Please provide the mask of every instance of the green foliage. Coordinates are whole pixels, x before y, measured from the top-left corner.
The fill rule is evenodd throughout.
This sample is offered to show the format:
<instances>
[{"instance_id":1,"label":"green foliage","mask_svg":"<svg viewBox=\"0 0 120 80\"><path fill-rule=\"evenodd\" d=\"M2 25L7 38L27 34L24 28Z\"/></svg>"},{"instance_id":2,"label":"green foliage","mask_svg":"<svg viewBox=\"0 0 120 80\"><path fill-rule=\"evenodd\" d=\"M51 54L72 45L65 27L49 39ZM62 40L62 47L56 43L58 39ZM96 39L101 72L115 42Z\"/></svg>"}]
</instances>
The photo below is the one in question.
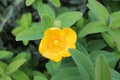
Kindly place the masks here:
<instances>
[{"instance_id":1,"label":"green foliage","mask_svg":"<svg viewBox=\"0 0 120 80\"><path fill-rule=\"evenodd\" d=\"M43 36L44 31L43 28L40 23L34 23L31 27L23 31L17 35L16 39L17 41L22 40L32 40L41 39Z\"/></svg>"},{"instance_id":2,"label":"green foliage","mask_svg":"<svg viewBox=\"0 0 120 80\"><path fill-rule=\"evenodd\" d=\"M116 12L115 12L111 14L110 18L110 22L109 26L114 29L119 28L120 26L120 22L119 24L120 18L120 11Z\"/></svg>"},{"instance_id":3,"label":"green foliage","mask_svg":"<svg viewBox=\"0 0 120 80\"><path fill-rule=\"evenodd\" d=\"M112 80L110 72L109 66L107 62L107 61L103 55L99 55L96 60L95 67L96 65L95 70L95 80Z\"/></svg>"},{"instance_id":4,"label":"green foliage","mask_svg":"<svg viewBox=\"0 0 120 80\"><path fill-rule=\"evenodd\" d=\"M25 80L30 80L28 76L23 72L19 70L16 71L10 75L16 80L22 80L20 79Z\"/></svg>"},{"instance_id":5,"label":"green foliage","mask_svg":"<svg viewBox=\"0 0 120 80\"><path fill-rule=\"evenodd\" d=\"M110 47L115 48L115 46L113 38L110 36L112 35L110 35L106 32L104 33L102 33L102 35L104 39L108 44Z\"/></svg>"},{"instance_id":6,"label":"green foliage","mask_svg":"<svg viewBox=\"0 0 120 80\"><path fill-rule=\"evenodd\" d=\"M3 59L11 57L13 54L12 52L8 51L0 51L0 59Z\"/></svg>"},{"instance_id":7,"label":"green foliage","mask_svg":"<svg viewBox=\"0 0 120 80\"><path fill-rule=\"evenodd\" d=\"M107 24L109 16L109 14L106 8L98 2L93 0L94 1L90 0L89 1L89 3L87 5L90 10L96 19L101 21L102 23Z\"/></svg>"},{"instance_id":8,"label":"green foliage","mask_svg":"<svg viewBox=\"0 0 120 80\"><path fill-rule=\"evenodd\" d=\"M56 19L61 21L61 27L70 27L71 26L82 17L82 14L78 12L67 12L63 13L59 15L58 16Z\"/></svg>"},{"instance_id":9,"label":"green foliage","mask_svg":"<svg viewBox=\"0 0 120 80\"><path fill-rule=\"evenodd\" d=\"M35 71L33 72L34 78L34 80L48 80L45 75L37 71Z\"/></svg>"},{"instance_id":10,"label":"green foliage","mask_svg":"<svg viewBox=\"0 0 120 80\"><path fill-rule=\"evenodd\" d=\"M117 59L114 55L113 53L107 51L99 50L95 50L97 51L92 51L90 54L90 56L91 60L95 63L97 56L101 55L101 54L105 56L109 63L110 67L114 68L116 63Z\"/></svg>"},{"instance_id":11,"label":"green foliage","mask_svg":"<svg viewBox=\"0 0 120 80\"><path fill-rule=\"evenodd\" d=\"M54 26L54 22L48 15L44 15L40 18L42 19L41 24L43 28L44 26L44 31L48 28L53 27ZM47 23L46 24L46 22L47 22Z\"/></svg>"},{"instance_id":12,"label":"green foliage","mask_svg":"<svg viewBox=\"0 0 120 80\"><path fill-rule=\"evenodd\" d=\"M54 75L51 80L71 80L75 79L77 79L75 80L80 79L80 74L77 68L71 67L72 68L67 68L62 70Z\"/></svg>"},{"instance_id":13,"label":"green foliage","mask_svg":"<svg viewBox=\"0 0 120 80\"><path fill-rule=\"evenodd\" d=\"M40 16L41 17L46 14L47 15L53 20L55 19L55 14L52 8L38 0L38 2L37 0L34 4L34 6L37 10Z\"/></svg>"},{"instance_id":14,"label":"green foliage","mask_svg":"<svg viewBox=\"0 0 120 80\"><path fill-rule=\"evenodd\" d=\"M53 75L57 72L57 68L59 67L60 63L55 63L50 61L50 62L47 63L46 66L47 69L50 74Z\"/></svg>"},{"instance_id":15,"label":"green foliage","mask_svg":"<svg viewBox=\"0 0 120 80\"><path fill-rule=\"evenodd\" d=\"M119 1L99 0L85 0L24 0L0 0L0 80L120 80L120 43L120 14ZM76 49L68 49L72 57L63 58L62 61L58 62L49 61L44 58L39 54L38 49L39 43L43 37L46 29L51 28L55 28L55 27L59 28L63 28L70 27L76 32L77 36ZM22 41L24 45L20 42Z\"/></svg>"},{"instance_id":16,"label":"green foliage","mask_svg":"<svg viewBox=\"0 0 120 80\"><path fill-rule=\"evenodd\" d=\"M110 42L114 41L115 46L119 52L120 42L119 40L120 36L118 35L119 33L119 29L114 30L110 29L109 29L108 33L111 37L113 40ZM112 42L111 44L113 44Z\"/></svg>"},{"instance_id":17,"label":"green foliage","mask_svg":"<svg viewBox=\"0 0 120 80\"><path fill-rule=\"evenodd\" d=\"M56 7L60 7L61 5L60 0L48 0Z\"/></svg>"},{"instance_id":18,"label":"green foliage","mask_svg":"<svg viewBox=\"0 0 120 80\"><path fill-rule=\"evenodd\" d=\"M22 52L20 53L12 59L15 60L16 60L25 58L27 63L31 58L31 54L26 52Z\"/></svg>"},{"instance_id":19,"label":"green foliage","mask_svg":"<svg viewBox=\"0 0 120 80\"><path fill-rule=\"evenodd\" d=\"M84 37L89 34L98 33L102 33L102 35L105 40L108 44L110 46L113 48L117 49L119 52L120 41L119 43L119 38L118 33L119 35L119 28L118 30L119 26L119 15L120 15L119 11L117 12L116 12L109 14L107 10L103 5L98 2L93 0L94 1L89 0L88 4L88 8L90 9L89 15L92 21L93 22L88 23L80 32L78 36L81 38L82 37ZM96 27L98 26L103 26L101 27ZM98 22L95 24L93 23ZM102 13L103 11L104 13L104 14Z\"/></svg>"},{"instance_id":20,"label":"green foliage","mask_svg":"<svg viewBox=\"0 0 120 80\"><path fill-rule=\"evenodd\" d=\"M113 69L110 69L110 71L112 75L112 80L119 80L120 78L120 73L119 73Z\"/></svg>"},{"instance_id":21,"label":"green foliage","mask_svg":"<svg viewBox=\"0 0 120 80\"><path fill-rule=\"evenodd\" d=\"M7 74L10 74L17 70L21 65L25 63L26 59L20 59L16 60L9 64L7 68Z\"/></svg>"},{"instance_id":22,"label":"green foliage","mask_svg":"<svg viewBox=\"0 0 120 80\"><path fill-rule=\"evenodd\" d=\"M85 36L89 34L96 33L103 32L107 31L107 26L98 21L94 21L89 23L81 30L81 31L78 36L80 37L80 38Z\"/></svg>"},{"instance_id":23,"label":"green foliage","mask_svg":"<svg viewBox=\"0 0 120 80\"><path fill-rule=\"evenodd\" d=\"M26 5L29 6L32 4L34 4L32 3L36 0L26 0Z\"/></svg>"},{"instance_id":24,"label":"green foliage","mask_svg":"<svg viewBox=\"0 0 120 80\"><path fill-rule=\"evenodd\" d=\"M82 79L83 80L94 80L94 67L92 63L88 57L79 51L77 50L70 49L71 54L73 59L78 67L80 74L80 75ZM86 63L87 63L87 64L86 65ZM89 67L88 68L88 66L89 66Z\"/></svg>"},{"instance_id":25,"label":"green foliage","mask_svg":"<svg viewBox=\"0 0 120 80\"><path fill-rule=\"evenodd\" d=\"M36 76L35 75L34 80L47 80L47 79L40 76Z\"/></svg>"},{"instance_id":26,"label":"green foliage","mask_svg":"<svg viewBox=\"0 0 120 80\"><path fill-rule=\"evenodd\" d=\"M27 13L23 15L21 19L21 20L18 21L18 23L20 27L15 28L12 32L15 36L17 35L21 32L29 27L30 27L32 19L31 18L31 14L29 13Z\"/></svg>"},{"instance_id":27,"label":"green foliage","mask_svg":"<svg viewBox=\"0 0 120 80\"><path fill-rule=\"evenodd\" d=\"M7 64L1 61L0 64L1 71L1 75L3 75L5 73L7 66Z\"/></svg>"},{"instance_id":28,"label":"green foliage","mask_svg":"<svg viewBox=\"0 0 120 80\"><path fill-rule=\"evenodd\" d=\"M13 11L13 7L12 6L8 6L3 13L4 13L2 17L1 15L2 18L0 20L0 33L3 29L3 28L8 20L12 17Z\"/></svg>"},{"instance_id":29,"label":"green foliage","mask_svg":"<svg viewBox=\"0 0 120 80\"><path fill-rule=\"evenodd\" d=\"M25 14L24 14L19 22L18 21L19 27L15 28L12 32L16 37L18 35L26 29L30 27L32 22L32 20L31 16L32 18L31 13L27 13ZM28 40L23 40L23 44L26 45L28 44Z\"/></svg>"},{"instance_id":30,"label":"green foliage","mask_svg":"<svg viewBox=\"0 0 120 80\"><path fill-rule=\"evenodd\" d=\"M79 43L76 44L78 50L79 50L83 53L88 56L88 52L86 48L85 48Z\"/></svg>"},{"instance_id":31,"label":"green foliage","mask_svg":"<svg viewBox=\"0 0 120 80\"><path fill-rule=\"evenodd\" d=\"M108 0L104 0L103 2L105 6L108 10L110 13L117 11L119 11L120 10L119 3L120 1L118 0L110 0L112 1Z\"/></svg>"},{"instance_id":32,"label":"green foliage","mask_svg":"<svg viewBox=\"0 0 120 80\"><path fill-rule=\"evenodd\" d=\"M106 47L108 45L102 40L90 40L92 41L88 41L87 45L88 43L88 50L89 52L102 49ZM98 43L99 43L99 44L98 45ZM92 47L91 48L91 46L92 46Z\"/></svg>"}]
</instances>

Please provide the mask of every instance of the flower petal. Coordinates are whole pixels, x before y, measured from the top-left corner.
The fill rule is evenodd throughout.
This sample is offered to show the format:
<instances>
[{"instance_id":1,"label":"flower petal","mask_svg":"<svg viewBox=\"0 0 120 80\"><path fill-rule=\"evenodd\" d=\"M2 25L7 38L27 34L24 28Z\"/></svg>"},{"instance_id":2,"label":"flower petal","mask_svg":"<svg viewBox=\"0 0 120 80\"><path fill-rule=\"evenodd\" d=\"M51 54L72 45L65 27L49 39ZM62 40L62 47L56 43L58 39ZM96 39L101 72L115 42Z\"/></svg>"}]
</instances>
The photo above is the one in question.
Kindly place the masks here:
<instances>
[{"instance_id":1,"label":"flower petal","mask_svg":"<svg viewBox=\"0 0 120 80\"><path fill-rule=\"evenodd\" d=\"M76 48L75 44L68 44L70 45L65 45L67 46L58 53L64 57L68 57L71 56L70 51L69 53L68 49L71 48L75 49Z\"/></svg>"},{"instance_id":2,"label":"flower petal","mask_svg":"<svg viewBox=\"0 0 120 80\"><path fill-rule=\"evenodd\" d=\"M46 52L46 48L47 48L45 43L47 43L43 41L45 40L41 40L39 47L39 51L42 55L44 52L45 50Z\"/></svg>"},{"instance_id":3,"label":"flower petal","mask_svg":"<svg viewBox=\"0 0 120 80\"><path fill-rule=\"evenodd\" d=\"M59 54L63 56L61 57L68 57L72 55L67 51L69 50L66 49L64 49L60 51Z\"/></svg>"},{"instance_id":4,"label":"flower petal","mask_svg":"<svg viewBox=\"0 0 120 80\"><path fill-rule=\"evenodd\" d=\"M62 57L62 56L57 53L50 53L46 51L44 55L43 53L43 56L53 61L57 62L61 61Z\"/></svg>"},{"instance_id":5,"label":"flower petal","mask_svg":"<svg viewBox=\"0 0 120 80\"><path fill-rule=\"evenodd\" d=\"M76 45L74 44L68 44L66 45L67 49L71 48L75 49L76 47Z\"/></svg>"},{"instance_id":6,"label":"flower petal","mask_svg":"<svg viewBox=\"0 0 120 80\"><path fill-rule=\"evenodd\" d=\"M50 38L55 36L56 32L60 31L60 29L58 28L53 29L55 28L49 28L45 31L44 36L41 41L39 47L39 51L41 54L45 54L43 53L46 51L49 44Z\"/></svg>"},{"instance_id":7,"label":"flower petal","mask_svg":"<svg viewBox=\"0 0 120 80\"><path fill-rule=\"evenodd\" d=\"M65 39L68 44L72 44L75 43L77 39L77 35L76 35L75 31L74 31L70 28L65 28L63 29L65 33Z\"/></svg>"},{"instance_id":8,"label":"flower petal","mask_svg":"<svg viewBox=\"0 0 120 80\"><path fill-rule=\"evenodd\" d=\"M64 31L59 28L48 28L45 32L44 36L49 37L56 35L63 36L64 36Z\"/></svg>"}]
</instances>

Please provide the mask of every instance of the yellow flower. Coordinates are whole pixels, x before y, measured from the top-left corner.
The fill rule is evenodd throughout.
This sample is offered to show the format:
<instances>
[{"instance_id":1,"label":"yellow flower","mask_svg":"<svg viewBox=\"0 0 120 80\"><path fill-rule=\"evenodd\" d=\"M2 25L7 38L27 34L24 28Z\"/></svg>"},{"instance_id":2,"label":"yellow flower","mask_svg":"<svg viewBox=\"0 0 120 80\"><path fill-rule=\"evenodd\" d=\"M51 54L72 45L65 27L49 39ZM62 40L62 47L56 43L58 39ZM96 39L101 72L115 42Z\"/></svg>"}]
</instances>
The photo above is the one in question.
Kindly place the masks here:
<instances>
[{"instance_id":1,"label":"yellow flower","mask_svg":"<svg viewBox=\"0 0 120 80\"><path fill-rule=\"evenodd\" d=\"M60 61L63 57L67 57L71 56L68 50L69 48L73 48L77 47L75 45L75 43L77 39L76 33L70 28L66 28L62 29L58 28L49 28L45 31L44 36L40 43L39 47L39 51L42 55L43 56L47 58L56 62Z\"/></svg>"}]
</instances>

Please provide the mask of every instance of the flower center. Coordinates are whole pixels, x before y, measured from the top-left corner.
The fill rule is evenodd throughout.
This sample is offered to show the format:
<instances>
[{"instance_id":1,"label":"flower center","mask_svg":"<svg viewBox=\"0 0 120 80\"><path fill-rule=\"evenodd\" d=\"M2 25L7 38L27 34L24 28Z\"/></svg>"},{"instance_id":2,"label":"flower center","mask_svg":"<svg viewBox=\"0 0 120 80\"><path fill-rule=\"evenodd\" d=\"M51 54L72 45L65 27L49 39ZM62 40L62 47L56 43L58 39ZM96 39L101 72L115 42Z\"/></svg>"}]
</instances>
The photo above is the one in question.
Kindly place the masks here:
<instances>
[{"instance_id":1,"label":"flower center","mask_svg":"<svg viewBox=\"0 0 120 80\"><path fill-rule=\"evenodd\" d=\"M50 38L48 48L53 52L58 52L65 47L65 43L66 44L63 37L57 36L53 36L55 37L51 37L51 40Z\"/></svg>"},{"instance_id":2,"label":"flower center","mask_svg":"<svg viewBox=\"0 0 120 80\"><path fill-rule=\"evenodd\" d=\"M59 40L54 40L53 43L55 46L61 45L60 44Z\"/></svg>"}]
</instances>

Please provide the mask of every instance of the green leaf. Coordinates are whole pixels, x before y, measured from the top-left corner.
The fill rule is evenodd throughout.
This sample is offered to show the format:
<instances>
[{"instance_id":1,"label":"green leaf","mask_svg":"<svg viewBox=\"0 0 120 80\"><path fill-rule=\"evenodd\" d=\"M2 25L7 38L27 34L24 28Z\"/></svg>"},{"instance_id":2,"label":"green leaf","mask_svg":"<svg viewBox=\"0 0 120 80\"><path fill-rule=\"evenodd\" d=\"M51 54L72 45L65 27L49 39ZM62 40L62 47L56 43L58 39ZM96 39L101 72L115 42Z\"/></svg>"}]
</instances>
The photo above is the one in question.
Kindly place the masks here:
<instances>
[{"instance_id":1,"label":"green leaf","mask_svg":"<svg viewBox=\"0 0 120 80\"><path fill-rule=\"evenodd\" d=\"M89 11L88 14L89 17L91 21L93 21L97 20L97 19L93 13L91 12L93 11Z\"/></svg>"},{"instance_id":2,"label":"green leaf","mask_svg":"<svg viewBox=\"0 0 120 80\"><path fill-rule=\"evenodd\" d=\"M31 54L26 52L23 52L19 53L16 57L15 56L13 60L22 59L27 59L25 60L29 61L31 57Z\"/></svg>"},{"instance_id":3,"label":"green leaf","mask_svg":"<svg viewBox=\"0 0 120 80\"><path fill-rule=\"evenodd\" d=\"M5 78L4 76L2 80L11 80L13 79L9 76L5 76Z\"/></svg>"},{"instance_id":4,"label":"green leaf","mask_svg":"<svg viewBox=\"0 0 120 80\"><path fill-rule=\"evenodd\" d=\"M75 30L79 28L80 29L82 29L83 28L85 23L85 19L82 17L77 21L76 25L76 29L74 26Z\"/></svg>"},{"instance_id":5,"label":"green leaf","mask_svg":"<svg viewBox=\"0 0 120 80\"><path fill-rule=\"evenodd\" d=\"M109 33L114 41L114 43L118 50L120 51L120 34L119 36L120 32L120 29L113 29L115 30L109 29L108 33Z\"/></svg>"},{"instance_id":6,"label":"green leaf","mask_svg":"<svg viewBox=\"0 0 120 80\"><path fill-rule=\"evenodd\" d=\"M36 0L26 0L26 5L29 6Z\"/></svg>"},{"instance_id":7,"label":"green leaf","mask_svg":"<svg viewBox=\"0 0 120 80\"><path fill-rule=\"evenodd\" d=\"M82 13L78 12L65 12L59 15L58 16L56 19L56 20L60 20L61 22L61 27L70 27L71 26L82 17Z\"/></svg>"},{"instance_id":8,"label":"green leaf","mask_svg":"<svg viewBox=\"0 0 120 80\"><path fill-rule=\"evenodd\" d=\"M33 69L26 64L24 65L19 69L23 71L21 72L24 72L27 76L31 77L29 76L33 76ZM28 64L29 64L29 63L28 62Z\"/></svg>"},{"instance_id":9,"label":"green leaf","mask_svg":"<svg viewBox=\"0 0 120 80\"><path fill-rule=\"evenodd\" d=\"M107 46L105 42L104 41L99 39L100 40L92 40L88 41L88 50L89 52L102 49Z\"/></svg>"},{"instance_id":10,"label":"green leaf","mask_svg":"<svg viewBox=\"0 0 120 80\"><path fill-rule=\"evenodd\" d=\"M101 54L105 56L109 63L110 67L114 68L116 64L117 61L115 60L117 59L113 54L113 53L107 51L99 50L95 50L97 51L92 51L90 54L90 58L93 62L94 63L95 63L97 56Z\"/></svg>"},{"instance_id":11,"label":"green leaf","mask_svg":"<svg viewBox=\"0 0 120 80\"><path fill-rule=\"evenodd\" d=\"M94 80L94 66L89 58L90 57L88 57L83 53L77 50L73 49L69 49L69 50L71 54L73 59L78 67L80 74L80 75L82 79L83 80ZM87 63L87 64L86 65L86 63ZM89 66L89 67L88 68L88 66Z\"/></svg>"},{"instance_id":12,"label":"green leaf","mask_svg":"<svg viewBox=\"0 0 120 80\"><path fill-rule=\"evenodd\" d=\"M14 10L13 6L9 5L11 6L8 6L4 13L5 19L8 20L13 16L13 8Z\"/></svg>"},{"instance_id":13,"label":"green leaf","mask_svg":"<svg viewBox=\"0 0 120 80\"><path fill-rule=\"evenodd\" d=\"M46 15L50 16L50 17L53 21L55 18L55 14L53 10L47 5L42 3L43 2L39 2L39 0L38 1L38 3L36 0L36 4L33 5L35 5L40 16L41 17L46 14Z\"/></svg>"},{"instance_id":14,"label":"green leaf","mask_svg":"<svg viewBox=\"0 0 120 80\"><path fill-rule=\"evenodd\" d=\"M60 0L48 0L56 7L60 7L61 5Z\"/></svg>"},{"instance_id":15,"label":"green leaf","mask_svg":"<svg viewBox=\"0 0 120 80\"><path fill-rule=\"evenodd\" d=\"M25 46L30 42L28 40L24 40L22 41Z\"/></svg>"},{"instance_id":16,"label":"green leaf","mask_svg":"<svg viewBox=\"0 0 120 80\"><path fill-rule=\"evenodd\" d=\"M89 34L98 33L107 31L107 26L98 21L93 21L89 23L80 31L80 34L79 32L78 37L82 38L83 37L84 37Z\"/></svg>"},{"instance_id":17,"label":"green leaf","mask_svg":"<svg viewBox=\"0 0 120 80\"><path fill-rule=\"evenodd\" d=\"M76 43L76 45L77 49L83 53L88 56L87 48L86 50L80 43Z\"/></svg>"},{"instance_id":18,"label":"green leaf","mask_svg":"<svg viewBox=\"0 0 120 80\"><path fill-rule=\"evenodd\" d=\"M50 61L46 64L47 72L48 70L49 74L53 76L57 71L58 67L59 67L60 63L57 63Z\"/></svg>"},{"instance_id":19,"label":"green leaf","mask_svg":"<svg viewBox=\"0 0 120 80\"><path fill-rule=\"evenodd\" d=\"M16 28L11 32L16 36L20 33L25 30L29 27L31 26L32 21L32 17L31 13L25 13L24 15L23 13L21 20L19 21L18 22L20 26ZM22 41L25 46L30 42L28 40L24 40Z\"/></svg>"},{"instance_id":20,"label":"green leaf","mask_svg":"<svg viewBox=\"0 0 120 80\"><path fill-rule=\"evenodd\" d=\"M35 24L33 24L32 27L29 28L20 33L16 36L16 40L18 41L23 40L32 40L41 39L43 37L44 31L43 26L42 28L41 24L37 23Z\"/></svg>"},{"instance_id":21,"label":"green leaf","mask_svg":"<svg viewBox=\"0 0 120 80\"><path fill-rule=\"evenodd\" d=\"M107 10L103 5L98 2L93 0L91 1L89 0L89 3L87 5L90 10L95 16L93 17L95 17L102 22L102 23L107 24L109 16L109 12Z\"/></svg>"},{"instance_id":22,"label":"green leaf","mask_svg":"<svg viewBox=\"0 0 120 80\"><path fill-rule=\"evenodd\" d=\"M72 67L76 67L76 65L73 60L73 59L69 57L67 58L63 58L60 65L59 64L58 71L59 71L63 69Z\"/></svg>"},{"instance_id":23,"label":"green leaf","mask_svg":"<svg viewBox=\"0 0 120 80\"><path fill-rule=\"evenodd\" d=\"M30 80L28 76L23 72L19 70L16 71L10 75L16 80Z\"/></svg>"},{"instance_id":24,"label":"green leaf","mask_svg":"<svg viewBox=\"0 0 120 80\"><path fill-rule=\"evenodd\" d=\"M47 28L54 27L54 21L49 17L51 16L46 15L42 15L41 20L41 24L43 27L45 31Z\"/></svg>"},{"instance_id":25,"label":"green leaf","mask_svg":"<svg viewBox=\"0 0 120 80\"><path fill-rule=\"evenodd\" d=\"M0 68L0 76L3 76L4 72L3 68L1 66Z\"/></svg>"},{"instance_id":26,"label":"green leaf","mask_svg":"<svg viewBox=\"0 0 120 80\"><path fill-rule=\"evenodd\" d=\"M118 61L120 59L120 55L119 51L115 50L117 51L113 51L114 56L116 57L116 61Z\"/></svg>"},{"instance_id":27,"label":"green leaf","mask_svg":"<svg viewBox=\"0 0 120 80\"><path fill-rule=\"evenodd\" d=\"M86 49L87 49L87 42L86 38L78 38L78 42Z\"/></svg>"},{"instance_id":28,"label":"green leaf","mask_svg":"<svg viewBox=\"0 0 120 80\"><path fill-rule=\"evenodd\" d=\"M120 11L116 12L115 12L110 15L110 22L109 26L114 29L119 28L120 26Z\"/></svg>"},{"instance_id":29,"label":"green leaf","mask_svg":"<svg viewBox=\"0 0 120 80\"><path fill-rule=\"evenodd\" d=\"M110 69L109 71L109 66L106 59L103 55L99 55L96 60L95 67L96 65L95 70L95 80L113 80L111 78Z\"/></svg>"},{"instance_id":30,"label":"green leaf","mask_svg":"<svg viewBox=\"0 0 120 80\"><path fill-rule=\"evenodd\" d=\"M44 78L40 76L36 76L35 75L34 80L47 80L47 78Z\"/></svg>"},{"instance_id":31,"label":"green leaf","mask_svg":"<svg viewBox=\"0 0 120 80\"><path fill-rule=\"evenodd\" d=\"M7 66L7 64L1 61L0 62L0 66L4 71L5 73Z\"/></svg>"},{"instance_id":32,"label":"green leaf","mask_svg":"<svg viewBox=\"0 0 120 80\"><path fill-rule=\"evenodd\" d=\"M60 71L53 76L51 80L74 80L72 79L76 77L77 79L75 80L81 80L80 74L77 68L75 67L69 67L71 68L67 68Z\"/></svg>"},{"instance_id":33,"label":"green leaf","mask_svg":"<svg viewBox=\"0 0 120 80\"><path fill-rule=\"evenodd\" d=\"M21 19L17 21L17 25L18 24L20 25L14 29L13 28L12 34L16 36L18 34L26 29L31 26L32 21L32 17L31 13L26 13L24 14L23 14Z\"/></svg>"},{"instance_id":34,"label":"green leaf","mask_svg":"<svg viewBox=\"0 0 120 80\"><path fill-rule=\"evenodd\" d=\"M7 74L10 74L14 72L25 63L26 59L19 59L15 60L11 63L8 65L7 70Z\"/></svg>"},{"instance_id":35,"label":"green leaf","mask_svg":"<svg viewBox=\"0 0 120 80\"><path fill-rule=\"evenodd\" d=\"M0 51L0 59L5 59L13 56L13 53L9 51Z\"/></svg>"},{"instance_id":36,"label":"green leaf","mask_svg":"<svg viewBox=\"0 0 120 80\"><path fill-rule=\"evenodd\" d=\"M23 2L21 1L23 0L16 0L14 4L18 5Z\"/></svg>"},{"instance_id":37,"label":"green leaf","mask_svg":"<svg viewBox=\"0 0 120 80\"><path fill-rule=\"evenodd\" d=\"M29 28L32 22L32 17L31 13L26 13L22 15L21 22L21 27L24 27L24 29L28 28L28 26Z\"/></svg>"},{"instance_id":38,"label":"green leaf","mask_svg":"<svg viewBox=\"0 0 120 80\"><path fill-rule=\"evenodd\" d=\"M111 74L112 78L112 80L120 80L120 73L114 70L115 69L110 69Z\"/></svg>"},{"instance_id":39,"label":"green leaf","mask_svg":"<svg viewBox=\"0 0 120 80\"><path fill-rule=\"evenodd\" d=\"M24 27L19 26L17 27L12 30L12 34L15 36L17 36L17 34L24 30L25 30Z\"/></svg>"},{"instance_id":40,"label":"green leaf","mask_svg":"<svg viewBox=\"0 0 120 80\"><path fill-rule=\"evenodd\" d=\"M66 7L60 7L59 9L58 7L57 13L58 15L65 12L71 12L69 11L71 10Z\"/></svg>"},{"instance_id":41,"label":"green leaf","mask_svg":"<svg viewBox=\"0 0 120 80\"><path fill-rule=\"evenodd\" d=\"M0 80L11 80L13 79L9 76L5 75L5 76L1 78L0 76Z\"/></svg>"},{"instance_id":42,"label":"green leaf","mask_svg":"<svg viewBox=\"0 0 120 80\"><path fill-rule=\"evenodd\" d=\"M1 23L0 21L0 32L3 30L4 26L9 19L13 16L13 6L10 5L9 7L8 5L4 12L2 11L4 15L1 17L5 16L4 17L2 21Z\"/></svg>"},{"instance_id":43,"label":"green leaf","mask_svg":"<svg viewBox=\"0 0 120 80\"><path fill-rule=\"evenodd\" d=\"M102 33L102 36L106 42L110 47L115 48L114 40L113 39L111 35L110 36L107 32L103 32L105 33Z\"/></svg>"},{"instance_id":44,"label":"green leaf","mask_svg":"<svg viewBox=\"0 0 120 80\"><path fill-rule=\"evenodd\" d=\"M33 71L32 74L34 76L36 76L46 79L46 76L42 73L38 71Z\"/></svg>"}]
</instances>

